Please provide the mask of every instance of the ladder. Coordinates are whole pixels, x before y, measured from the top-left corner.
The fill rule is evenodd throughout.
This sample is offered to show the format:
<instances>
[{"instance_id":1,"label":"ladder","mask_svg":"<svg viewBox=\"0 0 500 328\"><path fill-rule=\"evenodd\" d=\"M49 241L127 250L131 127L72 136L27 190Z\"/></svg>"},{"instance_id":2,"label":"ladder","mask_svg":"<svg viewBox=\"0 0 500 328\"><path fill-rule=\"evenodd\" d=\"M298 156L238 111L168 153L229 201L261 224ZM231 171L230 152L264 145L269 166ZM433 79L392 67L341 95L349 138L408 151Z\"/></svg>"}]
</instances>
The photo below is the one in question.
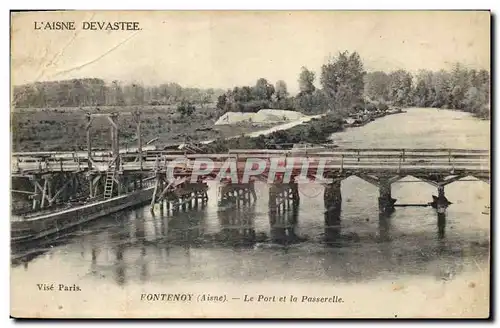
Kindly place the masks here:
<instances>
[{"instance_id":1,"label":"ladder","mask_svg":"<svg viewBox=\"0 0 500 328\"><path fill-rule=\"evenodd\" d=\"M108 170L106 174L105 186L104 193L104 199L108 199L112 197L113 193L113 191L115 172L114 167L113 169Z\"/></svg>"}]
</instances>

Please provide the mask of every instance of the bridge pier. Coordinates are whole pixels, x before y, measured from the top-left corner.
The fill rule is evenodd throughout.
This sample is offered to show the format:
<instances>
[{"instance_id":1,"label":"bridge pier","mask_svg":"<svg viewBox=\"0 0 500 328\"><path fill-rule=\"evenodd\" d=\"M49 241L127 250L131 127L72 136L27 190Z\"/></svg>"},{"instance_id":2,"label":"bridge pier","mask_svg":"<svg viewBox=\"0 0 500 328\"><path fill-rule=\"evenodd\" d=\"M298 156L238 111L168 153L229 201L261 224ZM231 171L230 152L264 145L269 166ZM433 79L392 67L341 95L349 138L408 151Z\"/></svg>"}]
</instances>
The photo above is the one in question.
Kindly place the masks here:
<instances>
[{"instance_id":1,"label":"bridge pier","mask_svg":"<svg viewBox=\"0 0 500 328\"><path fill-rule=\"evenodd\" d=\"M335 216L336 220L340 220L341 209L342 203L341 184L342 178L334 178L333 182L325 185L324 198L324 205L326 210L325 215L327 212L330 217L334 218Z\"/></svg>"},{"instance_id":2,"label":"bridge pier","mask_svg":"<svg viewBox=\"0 0 500 328\"><path fill-rule=\"evenodd\" d=\"M269 187L269 208L271 213L279 213L284 212L291 209L293 210L299 203L300 199L298 191L298 183L272 183Z\"/></svg>"},{"instance_id":3,"label":"bridge pier","mask_svg":"<svg viewBox=\"0 0 500 328\"><path fill-rule=\"evenodd\" d=\"M391 179L379 178L379 196L378 200L379 212L386 215L392 213L394 210L394 205L397 199L392 198L391 191Z\"/></svg>"},{"instance_id":4,"label":"bridge pier","mask_svg":"<svg viewBox=\"0 0 500 328\"><path fill-rule=\"evenodd\" d=\"M433 202L430 203L432 207L436 209L437 217L438 232L438 236L441 240L445 236L446 218L446 211L447 207L451 204L445 196L445 184L438 184L437 189L438 193L437 197L433 195Z\"/></svg>"},{"instance_id":5,"label":"bridge pier","mask_svg":"<svg viewBox=\"0 0 500 328\"><path fill-rule=\"evenodd\" d=\"M341 209L342 203L341 184L342 178L335 178L332 183L325 185L324 198L325 214L324 212L325 228L325 240L327 244L335 243L339 239L340 235Z\"/></svg>"},{"instance_id":6,"label":"bridge pier","mask_svg":"<svg viewBox=\"0 0 500 328\"><path fill-rule=\"evenodd\" d=\"M168 182L164 173L157 173L156 177L155 188L151 201L151 212L154 212L156 204L160 204L160 210L163 210L163 206L166 205L167 211L172 210L173 213L190 209L197 208L200 204L200 200L202 207L206 205L208 198L207 192L208 188L207 184L201 180L193 183L187 180L177 180Z\"/></svg>"},{"instance_id":7,"label":"bridge pier","mask_svg":"<svg viewBox=\"0 0 500 328\"><path fill-rule=\"evenodd\" d=\"M257 196L255 190L254 182L250 182L248 183L226 183L222 184L219 188L219 206L231 205L239 208L243 206L249 205L256 202Z\"/></svg>"},{"instance_id":8,"label":"bridge pier","mask_svg":"<svg viewBox=\"0 0 500 328\"><path fill-rule=\"evenodd\" d=\"M207 183L200 182L195 183L188 183L170 194L166 200L167 208L172 207L174 211L178 212L181 208L183 211L192 210L193 208L204 207L208 199L206 192L208 188ZM169 204L171 198L175 200L174 204Z\"/></svg>"}]
</instances>

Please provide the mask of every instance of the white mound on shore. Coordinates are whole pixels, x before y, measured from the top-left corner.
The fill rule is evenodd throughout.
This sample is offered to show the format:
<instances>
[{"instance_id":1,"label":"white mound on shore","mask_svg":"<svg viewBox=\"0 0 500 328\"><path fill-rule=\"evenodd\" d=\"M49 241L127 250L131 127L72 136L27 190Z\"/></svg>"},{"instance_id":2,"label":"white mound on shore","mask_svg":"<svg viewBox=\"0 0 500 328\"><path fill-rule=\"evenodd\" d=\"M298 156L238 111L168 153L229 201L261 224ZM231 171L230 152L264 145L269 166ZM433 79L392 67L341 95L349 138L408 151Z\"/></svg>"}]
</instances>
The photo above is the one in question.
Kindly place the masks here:
<instances>
[{"instance_id":1,"label":"white mound on shore","mask_svg":"<svg viewBox=\"0 0 500 328\"><path fill-rule=\"evenodd\" d=\"M281 123L295 121L300 119L304 117L303 113L287 110L263 109L255 113L229 112L223 115L216 121L214 125L229 125L243 122L252 123Z\"/></svg>"},{"instance_id":2,"label":"white mound on shore","mask_svg":"<svg viewBox=\"0 0 500 328\"><path fill-rule=\"evenodd\" d=\"M254 118L255 113L230 112L227 112L218 119L214 124L215 125L229 125L238 123L243 122L249 122L253 121L253 116Z\"/></svg>"}]
</instances>

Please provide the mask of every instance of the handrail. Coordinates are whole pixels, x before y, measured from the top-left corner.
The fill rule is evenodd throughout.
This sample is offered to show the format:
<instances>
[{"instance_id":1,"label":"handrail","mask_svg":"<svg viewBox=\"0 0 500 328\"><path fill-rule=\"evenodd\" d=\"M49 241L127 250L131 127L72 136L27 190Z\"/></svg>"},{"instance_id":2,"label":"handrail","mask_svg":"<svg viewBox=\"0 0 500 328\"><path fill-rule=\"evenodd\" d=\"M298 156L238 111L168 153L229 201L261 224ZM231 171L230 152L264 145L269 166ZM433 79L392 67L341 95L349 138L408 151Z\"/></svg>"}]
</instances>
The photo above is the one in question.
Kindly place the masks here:
<instances>
[{"instance_id":1,"label":"handrail","mask_svg":"<svg viewBox=\"0 0 500 328\"><path fill-rule=\"evenodd\" d=\"M166 167L170 161L184 158L188 167L191 161L198 159L209 159L215 162L220 162L231 159L239 163L249 158L259 158L263 160L272 160L278 158L306 157L309 162L321 161L333 164L339 163L341 171L348 167L360 167L368 165L377 165L383 168L394 164L401 171L407 166L420 167L426 167L434 165L439 167L446 166L452 169L467 166L482 170L489 167L490 155L488 150L468 149L436 149L360 148L338 148L319 152L313 151L307 154L286 150L269 150L265 149L231 150L227 153L215 154L188 154L182 155L166 154L156 151L150 153L144 152L141 167L136 160L137 153L119 154L120 162L119 170L158 170ZM86 156L78 156L73 152L68 152L65 157L58 153L58 157L37 157L33 155L16 157L12 160L12 172L79 171L88 169L87 165L81 165L87 160ZM101 170L109 165L110 160L116 161L116 158L103 156L102 158L96 157L92 159L93 170Z\"/></svg>"}]
</instances>

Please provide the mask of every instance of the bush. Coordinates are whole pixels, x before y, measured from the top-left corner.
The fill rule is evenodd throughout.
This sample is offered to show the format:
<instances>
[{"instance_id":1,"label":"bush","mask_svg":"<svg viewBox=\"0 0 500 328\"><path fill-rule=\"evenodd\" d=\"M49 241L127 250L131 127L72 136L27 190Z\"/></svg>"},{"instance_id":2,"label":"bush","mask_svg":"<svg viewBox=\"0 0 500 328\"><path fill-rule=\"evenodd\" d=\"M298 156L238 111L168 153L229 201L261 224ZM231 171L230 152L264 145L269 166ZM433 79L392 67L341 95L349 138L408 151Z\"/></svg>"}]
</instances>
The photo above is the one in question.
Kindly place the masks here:
<instances>
[{"instance_id":1,"label":"bush","mask_svg":"<svg viewBox=\"0 0 500 328\"><path fill-rule=\"evenodd\" d=\"M270 105L269 101L265 100L255 100L251 101L242 103L239 104L242 112L257 112L262 109L265 109L270 107Z\"/></svg>"},{"instance_id":2,"label":"bush","mask_svg":"<svg viewBox=\"0 0 500 328\"><path fill-rule=\"evenodd\" d=\"M182 117L187 116L191 116L195 110L195 107L191 102L183 101L177 107L177 112L179 112L180 113Z\"/></svg>"},{"instance_id":3,"label":"bush","mask_svg":"<svg viewBox=\"0 0 500 328\"><path fill-rule=\"evenodd\" d=\"M379 103L378 106L378 110L381 111L387 111L389 108L387 104L385 103Z\"/></svg>"},{"instance_id":4,"label":"bush","mask_svg":"<svg viewBox=\"0 0 500 328\"><path fill-rule=\"evenodd\" d=\"M371 111L375 111L377 110L377 106L376 108L375 104L371 103L369 103L365 105L365 110L369 111L373 112Z\"/></svg>"}]
</instances>

